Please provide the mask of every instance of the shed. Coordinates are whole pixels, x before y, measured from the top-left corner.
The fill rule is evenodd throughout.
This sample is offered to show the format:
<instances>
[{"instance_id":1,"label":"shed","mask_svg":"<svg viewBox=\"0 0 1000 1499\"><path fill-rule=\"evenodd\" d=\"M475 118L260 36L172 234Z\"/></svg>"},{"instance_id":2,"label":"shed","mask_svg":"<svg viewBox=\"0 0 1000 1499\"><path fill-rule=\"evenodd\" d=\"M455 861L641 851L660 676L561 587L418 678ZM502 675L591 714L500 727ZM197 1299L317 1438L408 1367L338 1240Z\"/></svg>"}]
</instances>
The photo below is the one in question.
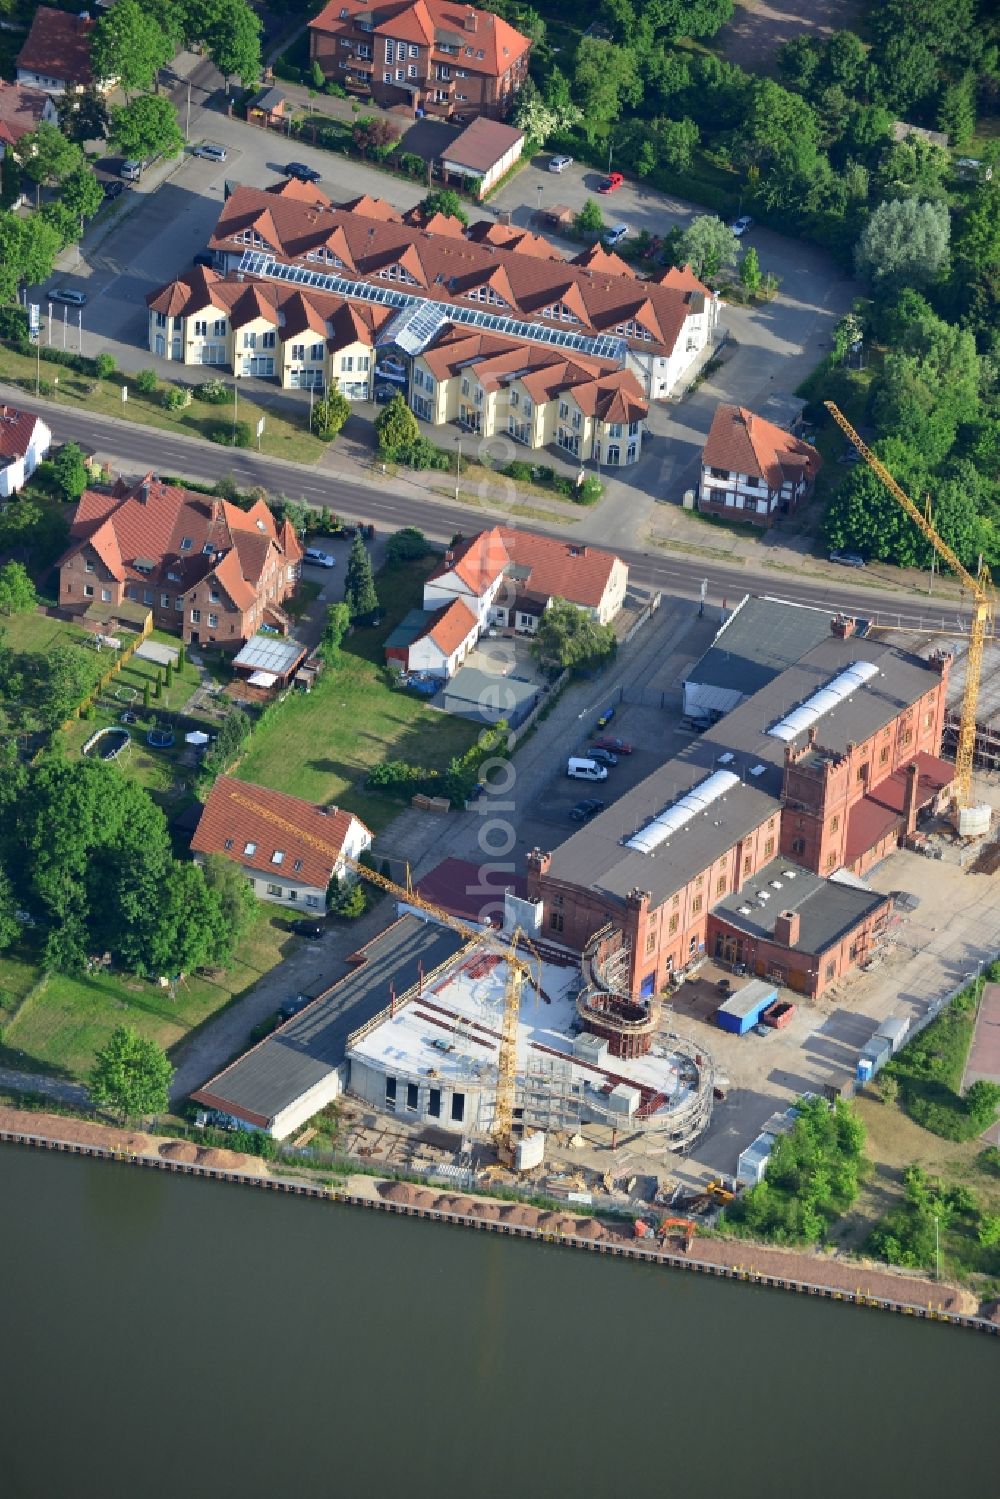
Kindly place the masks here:
<instances>
[{"instance_id":1,"label":"shed","mask_svg":"<svg viewBox=\"0 0 1000 1499\"><path fill-rule=\"evenodd\" d=\"M307 648L299 642L289 637L258 634L251 638L233 659L234 670L239 674L244 674L252 684L259 673L270 679L259 684L271 687L278 685L284 686L303 662L308 653Z\"/></svg>"},{"instance_id":2,"label":"shed","mask_svg":"<svg viewBox=\"0 0 1000 1499\"><path fill-rule=\"evenodd\" d=\"M884 1038L889 1041L891 1053L894 1055L904 1043L909 1031L910 1023L908 1017L890 1016L880 1026L876 1034L876 1038Z\"/></svg>"},{"instance_id":3,"label":"shed","mask_svg":"<svg viewBox=\"0 0 1000 1499\"><path fill-rule=\"evenodd\" d=\"M252 123L264 126L279 126L284 123L285 113L285 96L275 87L267 87L260 90L247 104L247 119Z\"/></svg>"},{"instance_id":4,"label":"shed","mask_svg":"<svg viewBox=\"0 0 1000 1499\"><path fill-rule=\"evenodd\" d=\"M524 145L524 133L512 126L479 116L441 153L441 165L448 179L458 178L481 198L509 171L520 156Z\"/></svg>"},{"instance_id":5,"label":"shed","mask_svg":"<svg viewBox=\"0 0 1000 1499\"><path fill-rule=\"evenodd\" d=\"M517 728L529 714L540 694L539 685L510 676L501 676L466 665L459 670L444 688L443 707L446 712L478 722L493 725L502 717L511 729Z\"/></svg>"},{"instance_id":6,"label":"shed","mask_svg":"<svg viewBox=\"0 0 1000 1499\"><path fill-rule=\"evenodd\" d=\"M725 1000L716 1013L716 1022L721 1029L737 1035L745 1035L759 1020L765 1008L777 999L777 987L770 981L755 979L744 985Z\"/></svg>"},{"instance_id":7,"label":"shed","mask_svg":"<svg viewBox=\"0 0 1000 1499\"><path fill-rule=\"evenodd\" d=\"M739 1155L737 1164L736 1181L751 1186L758 1185L764 1178L767 1164L775 1142L773 1134L763 1133L757 1137Z\"/></svg>"},{"instance_id":8,"label":"shed","mask_svg":"<svg viewBox=\"0 0 1000 1499\"><path fill-rule=\"evenodd\" d=\"M565 204L554 204L542 213L542 217L555 228L566 228L571 227L575 219L574 210Z\"/></svg>"}]
</instances>

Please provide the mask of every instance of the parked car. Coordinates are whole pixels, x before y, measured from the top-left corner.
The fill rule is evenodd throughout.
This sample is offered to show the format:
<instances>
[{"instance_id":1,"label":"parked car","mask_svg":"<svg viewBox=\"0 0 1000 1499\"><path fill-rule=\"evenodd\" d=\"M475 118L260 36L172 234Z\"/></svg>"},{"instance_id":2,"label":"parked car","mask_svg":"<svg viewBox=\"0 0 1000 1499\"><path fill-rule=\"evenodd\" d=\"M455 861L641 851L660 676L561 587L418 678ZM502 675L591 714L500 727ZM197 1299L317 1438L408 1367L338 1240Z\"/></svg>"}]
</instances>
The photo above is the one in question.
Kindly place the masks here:
<instances>
[{"instance_id":1,"label":"parked car","mask_svg":"<svg viewBox=\"0 0 1000 1499\"><path fill-rule=\"evenodd\" d=\"M613 719L615 715L615 706L611 705L606 708L597 721L598 726L602 728L607 726Z\"/></svg>"},{"instance_id":2,"label":"parked car","mask_svg":"<svg viewBox=\"0 0 1000 1499\"><path fill-rule=\"evenodd\" d=\"M604 243L609 247L613 247L622 243L629 234L628 226L624 224L617 224L608 230L604 236Z\"/></svg>"},{"instance_id":3,"label":"parked car","mask_svg":"<svg viewBox=\"0 0 1000 1499\"><path fill-rule=\"evenodd\" d=\"M593 741L593 749L602 749L611 751L618 755L629 755L634 751L631 744L617 737L611 736L603 736Z\"/></svg>"},{"instance_id":4,"label":"parked car","mask_svg":"<svg viewBox=\"0 0 1000 1499\"><path fill-rule=\"evenodd\" d=\"M304 560L309 563L325 568L332 569L335 565L335 559L332 555L325 552L318 548L310 547L305 550L304 556Z\"/></svg>"},{"instance_id":5,"label":"parked car","mask_svg":"<svg viewBox=\"0 0 1000 1499\"><path fill-rule=\"evenodd\" d=\"M375 401L380 404L385 404L391 401L397 393L399 387L383 384L375 387Z\"/></svg>"},{"instance_id":6,"label":"parked car","mask_svg":"<svg viewBox=\"0 0 1000 1499\"><path fill-rule=\"evenodd\" d=\"M325 929L323 923L302 919L292 923L291 929L294 934L312 940L319 940L324 934Z\"/></svg>"},{"instance_id":7,"label":"parked car","mask_svg":"<svg viewBox=\"0 0 1000 1499\"><path fill-rule=\"evenodd\" d=\"M209 143L203 143L194 149L192 154L197 157L220 163L227 159L227 152L225 148L217 144Z\"/></svg>"},{"instance_id":8,"label":"parked car","mask_svg":"<svg viewBox=\"0 0 1000 1499\"><path fill-rule=\"evenodd\" d=\"M862 568L866 567L865 560L858 553L840 550L830 551L829 561L853 568Z\"/></svg>"},{"instance_id":9,"label":"parked car","mask_svg":"<svg viewBox=\"0 0 1000 1499\"><path fill-rule=\"evenodd\" d=\"M571 820L578 822L586 822L603 810L605 804L601 799L591 798L578 802L571 810L569 815Z\"/></svg>"},{"instance_id":10,"label":"parked car","mask_svg":"<svg viewBox=\"0 0 1000 1499\"><path fill-rule=\"evenodd\" d=\"M306 183L312 183L319 182L321 178L320 172L301 162L291 161L282 168L284 175Z\"/></svg>"},{"instance_id":11,"label":"parked car","mask_svg":"<svg viewBox=\"0 0 1000 1499\"><path fill-rule=\"evenodd\" d=\"M561 173L573 165L574 160L571 156L563 155L557 155L552 157L549 164L548 171L555 173Z\"/></svg>"},{"instance_id":12,"label":"parked car","mask_svg":"<svg viewBox=\"0 0 1000 1499\"><path fill-rule=\"evenodd\" d=\"M87 302L86 294L73 288L59 287L53 287L46 294L48 300L82 308Z\"/></svg>"},{"instance_id":13,"label":"parked car","mask_svg":"<svg viewBox=\"0 0 1000 1499\"><path fill-rule=\"evenodd\" d=\"M609 194L618 190L624 184L624 177L622 173L617 171L613 171L598 185L598 192L602 194Z\"/></svg>"},{"instance_id":14,"label":"parked car","mask_svg":"<svg viewBox=\"0 0 1000 1499\"><path fill-rule=\"evenodd\" d=\"M589 753L589 757L599 763L612 767L618 765L618 757L614 752L601 748L591 747Z\"/></svg>"},{"instance_id":15,"label":"parked car","mask_svg":"<svg viewBox=\"0 0 1000 1499\"><path fill-rule=\"evenodd\" d=\"M124 181L134 182L139 181L147 163L139 159L125 159L120 168L120 178Z\"/></svg>"},{"instance_id":16,"label":"parked car","mask_svg":"<svg viewBox=\"0 0 1000 1499\"><path fill-rule=\"evenodd\" d=\"M750 229L753 223L753 219L748 215L741 215L730 226L733 233L740 239Z\"/></svg>"},{"instance_id":17,"label":"parked car","mask_svg":"<svg viewBox=\"0 0 1000 1499\"><path fill-rule=\"evenodd\" d=\"M103 193L105 200L109 201L115 199L124 192L124 183L120 180L108 180L103 183Z\"/></svg>"},{"instance_id":18,"label":"parked car","mask_svg":"<svg viewBox=\"0 0 1000 1499\"><path fill-rule=\"evenodd\" d=\"M310 1001L309 996L299 994L288 999L279 1007L278 1013L280 1021L287 1021L301 1011Z\"/></svg>"}]
</instances>

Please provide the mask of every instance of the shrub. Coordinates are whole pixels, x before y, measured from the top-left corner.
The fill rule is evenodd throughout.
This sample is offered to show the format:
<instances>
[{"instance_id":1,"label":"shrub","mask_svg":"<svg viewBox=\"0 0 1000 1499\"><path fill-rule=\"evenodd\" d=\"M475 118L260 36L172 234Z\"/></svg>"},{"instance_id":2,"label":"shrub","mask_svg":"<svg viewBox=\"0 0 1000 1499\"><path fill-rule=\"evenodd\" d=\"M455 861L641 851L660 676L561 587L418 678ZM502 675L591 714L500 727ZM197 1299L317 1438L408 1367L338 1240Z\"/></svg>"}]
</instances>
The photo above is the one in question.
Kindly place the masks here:
<instances>
[{"instance_id":1,"label":"shrub","mask_svg":"<svg viewBox=\"0 0 1000 1499\"><path fill-rule=\"evenodd\" d=\"M415 470L447 470L451 465L450 455L423 436L419 436L413 441L397 450L394 456L397 461Z\"/></svg>"},{"instance_id":2,"label":"shrub","mask_svg":"<svg viewBox=\"0 0 1000 1499\"><path fill-rule=\"evenodd\" d=\"M199 400L209 405L220 405L228 403L232 397L232 393L227 385L219 379L215 378L196 386L196 394Z\"/></svg>"},{"instance_id":3,"label":"shrub","mask_svg":"<svg viewBox=\"0 0 1000 1499\"><path fill-rule=\"evenodd\" d=\"M115 373L117 367L115 357L107 351L103 351L94 358L94 371L98 378L106 379Z\"/></svg>"},{"instance_id":4,"label":"shrub","mask_svg":"<svg viewBox=\"0 0 1000 1499\"><path fill-rule=\"evenodd\" d=\"M29 321L27 313L22 307L0 307L0 338L17 343L27 343L29 339Z\"/></svg>"},{"instance_id":5,"label":"shrub","mask_svg":"<svg viewBox=\"0 0 1000 1499\"><path fill-rule=\"evenodd\" d=\"M588 475L580 486L575 489L574 498L576 503L587 506L597 503L603 494L603 486L595 475Z\"/></svg>"},{"instance_id":6,"label":"shrub","mask_svg":"<svg viewBox=\"0 0 1000 1499\"><path fill-rule=\"evenodd\" d=\"M336 97L344 98L348 97L346 89L334 79L330 79L325 84L323 91L326 95Z\"/></svg>"},{"instance_id":7,"label":"shrub","mask_svg":"<svg viewBox=\"0 0 1000 1499\"><path fill-rule=\"evenodd\" d=\"M185 386L171 386L164 390L161 397L163 406L169 411L173 412L182 410L192 403L192 396L190 388Z\"/></svg>"},{"instance_id":8,"label":"shrub","mask_svg":"<svg viewBox=\"0 0 1000 1499\"><path fill-rule=\"evenodd\" d=\"M398 170L409 176L418 178L423 177L427 165L423 157L413 152L405 151L397 154L395 158L395 164Z\"/></svg>"},{"instance_id":9,"label":"shrub","mask_svg":"<svg viewBox=\"0 0 1000 1499\"><path fill-rule=\"evenodd\" d=\"M254 439L254 432L250 423L238 421L232 435L232 445L241 448L248 448L252 446Z\"/></svg>"},{"instance_id":10,"label":"shrub","mask_svg":"<svg viewBox=\"0 0 1000 1499\"><path fill-rule=\"evenodd\" d=\"M430 549L426 537L417 527L407 526L390 536L386 542L385 561L388 566L395 566L410 561L418 560L427 555Z\"/></svg>"},{"instance_id":11,"label":"shrub","mask_svg":"<svg viewBox=\"0 0 1000 1499\"><path fill-rule=\"evenodd\" d=\"M254 433L250 424L246 422L238 422L234 425L228 422L214 424L208 431L207 435L209 440L220 445L234 446L242 448L248 448L252 446L254 439Z\"/></svg>"},{"instance_id":12,"label":"shrub","mask_svg":"<svg viewBox=\"0 0 1000 1499\"><path fill-rule=\"evenodd\" d=\"M139 391L144 394L152 394L156 389L158 381L156 371L145 367L134 375L134 384Z\"/></svg>"},{"instance_id":13,"label":"shrub","mask_svg":"<svg viewBox=\"0 0 1000 1499\"><path fill-rule=\"evenodd\" d=\"M53 396L55 388L52 382L47 379L39 379L37 382L37 388L39 395L47 397Z\"/></svg>"},{"instance_id":14,"label":"shrub","mask_svg":"<svg viewBox=\"0 0 1000 1499\"><path fill-rule=\"evenodd\" d=\"M514 460L507 465L503 472L507 477L522 482L532 482L534 471L532 465L522 460Z\"/></svg>"}]
</instances>

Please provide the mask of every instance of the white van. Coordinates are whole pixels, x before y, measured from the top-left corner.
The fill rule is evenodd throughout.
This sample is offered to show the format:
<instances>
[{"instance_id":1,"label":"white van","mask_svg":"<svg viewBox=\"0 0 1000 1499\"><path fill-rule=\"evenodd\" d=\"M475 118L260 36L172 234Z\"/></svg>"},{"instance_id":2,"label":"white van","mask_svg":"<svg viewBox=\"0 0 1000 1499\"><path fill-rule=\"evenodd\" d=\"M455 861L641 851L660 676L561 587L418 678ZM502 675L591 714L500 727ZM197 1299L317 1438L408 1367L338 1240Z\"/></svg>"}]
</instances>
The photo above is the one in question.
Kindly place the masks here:
<instances>
[{"instance_id":1,"label":"white van","mask_svg":"<svg viewBox=\"0 0 1000 1499\"><path fill-rule=\"evenodd\" d=\"M144 163L135 159L126 159L122 164L120 171L120 176L122 180L129 181L140 181Z\"/></svg>"},{"instance_id":2,"label":"white van","mask_svg":"<svg viewBox=\"0 0 1000 1499\"><path fill-rule=\"evenodd\" d=\"M589 758L570 757L567 763L567 775L571 778L593 781L605 781L608 776L608 768Z\"/></svg>"}]
</instances>

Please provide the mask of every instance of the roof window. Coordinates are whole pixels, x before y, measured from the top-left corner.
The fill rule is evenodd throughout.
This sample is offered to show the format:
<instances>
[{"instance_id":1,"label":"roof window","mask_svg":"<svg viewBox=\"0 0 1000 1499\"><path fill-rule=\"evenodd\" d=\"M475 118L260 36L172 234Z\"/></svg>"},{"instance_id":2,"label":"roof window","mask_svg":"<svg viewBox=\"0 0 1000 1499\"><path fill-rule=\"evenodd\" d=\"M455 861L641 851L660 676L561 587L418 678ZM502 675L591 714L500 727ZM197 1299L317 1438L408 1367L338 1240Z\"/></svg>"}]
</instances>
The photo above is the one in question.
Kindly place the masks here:
<instances>
[{"instance_id":1,"label":"roof window","mask_svg":"<svg viewBox=\"0 0 1000 1499\"><path fill-rule=\"evenodd\" d=\"M224 850L229 851L234 847L234 840L231 838L227 838L224 843Z\"/></svg>"},{"instance_id":2,"label":"roof window","mask_svg":"<svg viewBox=\"0 0 1000 1499\"><path fill-rule=\"evenodd\" d=\"M244 855L252 855L256 853L257 846L255 842L247 842L244 849Z\"/></svg>"},{"instance_id":3,"label":"roof window","mask_svg":"<svg viewBox=\"0 0 1000 1499\"><path fill-rule=\"evenodd\" d=\"M297 873L301 872L303 865L303 861L301 858L297 858L294 862L293 867L293 872Z\"/></svg>"},{"instance_id":4,"label":"roof window","mask_svg":"<svg viewBox=\"0 0 1000 1499\"><path fill-rule=\"evenodd\" d=\"M180 552L190 551L193 545L193 541L191 537L182 537L180 544Z\"/></svg>"},{"instance_id":5,"label":"roof window","mask_svg":"<svg viewBox=\"0 0 1000 1499\"><path fill-rule=\"evenodd\" d=\"M271 859L272 864L277 865L282 864L285 856L284 851L280 850L275 850Z\"/></svg>"}]
</instances>

